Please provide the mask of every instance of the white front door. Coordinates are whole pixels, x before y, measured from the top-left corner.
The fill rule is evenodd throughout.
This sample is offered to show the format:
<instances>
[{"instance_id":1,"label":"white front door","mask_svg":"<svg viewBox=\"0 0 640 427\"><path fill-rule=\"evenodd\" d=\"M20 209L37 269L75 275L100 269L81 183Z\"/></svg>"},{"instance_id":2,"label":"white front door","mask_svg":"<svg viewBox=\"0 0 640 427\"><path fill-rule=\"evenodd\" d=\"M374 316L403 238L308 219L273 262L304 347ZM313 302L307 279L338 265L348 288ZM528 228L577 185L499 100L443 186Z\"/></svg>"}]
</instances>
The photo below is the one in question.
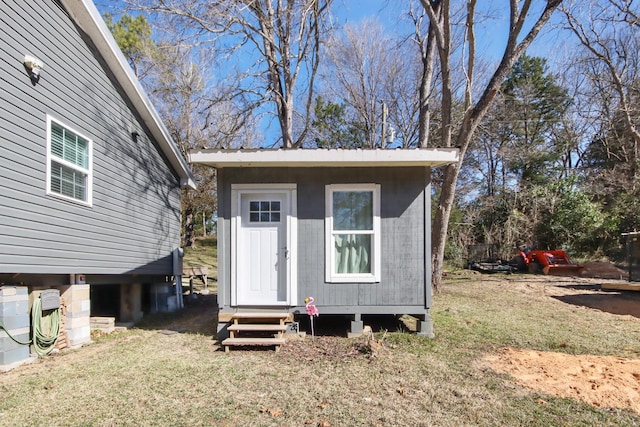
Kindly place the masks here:
<instances>
[{"instance_id":1,"label":"white front door","mask_svg":"<svg viewBox=\"0 0 640 427\"><path fill-rule=\"evenodd\" d=\"M235 297L237 305L254 306L287 305L290 299L290 270L291 250L288 230L290 225L292 200L292 192L263 188L257 185L255 189L249 188L233 192L236 206L235 247Z\"/></svg>"}]
</instances>

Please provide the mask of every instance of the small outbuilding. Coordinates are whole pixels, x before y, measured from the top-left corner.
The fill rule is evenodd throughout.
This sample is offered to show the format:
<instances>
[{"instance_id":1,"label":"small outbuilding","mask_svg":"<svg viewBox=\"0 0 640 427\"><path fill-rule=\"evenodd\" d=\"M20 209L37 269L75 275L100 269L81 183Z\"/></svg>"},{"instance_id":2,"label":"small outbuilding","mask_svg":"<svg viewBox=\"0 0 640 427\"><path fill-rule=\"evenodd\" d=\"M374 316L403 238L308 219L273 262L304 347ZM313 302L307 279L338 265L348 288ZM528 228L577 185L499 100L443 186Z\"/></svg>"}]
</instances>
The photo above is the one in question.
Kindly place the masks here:
<instances>
[{"instance_id":1,"label":"small outbuilding","mask_svg":"<svg viewBox=\"0 0 640 427\"><path fill-rule=\"evenodd\" d=\"M352 316L351 331L362 331L362 314L408 314L419 318L419 334L433 336L430 310L432 302L431 281L431 168L458 162L459 150L451 148L425 149L377 149L373 150L313 149L280 150L257 149L220 150L210 148L190 153L190 162L217 168L218 210L218 300L221 315L246 311L305 313L305 297L313 297L320 313ZM218 335L225 336L225 324L220 324Z\"/></svg>"}]
</instances>

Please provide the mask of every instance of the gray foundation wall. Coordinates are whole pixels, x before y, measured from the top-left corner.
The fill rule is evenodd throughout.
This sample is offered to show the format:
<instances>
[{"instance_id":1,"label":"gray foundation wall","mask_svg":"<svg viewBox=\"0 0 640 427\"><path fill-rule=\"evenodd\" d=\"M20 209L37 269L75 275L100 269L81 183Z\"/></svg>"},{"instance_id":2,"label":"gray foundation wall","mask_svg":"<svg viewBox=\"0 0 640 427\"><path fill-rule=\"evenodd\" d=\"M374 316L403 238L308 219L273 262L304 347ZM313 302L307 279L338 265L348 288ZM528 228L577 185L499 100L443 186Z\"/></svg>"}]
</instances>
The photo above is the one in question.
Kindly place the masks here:
<instances>
[{"instance_id":1,"label":"gray foundation wall","mask_svg":"<svg viewBox=\"0 0 640 427\"><path fill-rule=\"evenodd\" d=\"M30 324L28 302L28 291L27 287L19 286L0 286L0 321L3 325L4 329L0 328L0 367L24 361L30 357L30 349L29 345L21 344L13 340L10 336L23 343L28 343L30 338Z\"/></svg>"}]
</instances>

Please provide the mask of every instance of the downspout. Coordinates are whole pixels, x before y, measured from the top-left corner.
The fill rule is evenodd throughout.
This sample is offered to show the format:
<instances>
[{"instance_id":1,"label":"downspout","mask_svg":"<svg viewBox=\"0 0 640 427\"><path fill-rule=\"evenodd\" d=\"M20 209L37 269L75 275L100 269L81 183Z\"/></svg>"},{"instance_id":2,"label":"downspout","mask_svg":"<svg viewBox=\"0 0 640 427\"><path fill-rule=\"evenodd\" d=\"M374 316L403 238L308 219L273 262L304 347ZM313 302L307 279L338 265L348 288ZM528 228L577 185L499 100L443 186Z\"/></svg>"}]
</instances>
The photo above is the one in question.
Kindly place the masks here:
<instances>
[{"instance_id":1,"label":"downspout","mask_svg":"<svg viewBox=\"0 0 640 427\"><path fill-rule=\"evenodd\" d=\"M173 274L175 282L176 296L176 305L177 309L182 309L184 306L183 298L182 281L182 271L184 251L182 248L177 248L173 250Z\"/></svg>"}]
</instances>

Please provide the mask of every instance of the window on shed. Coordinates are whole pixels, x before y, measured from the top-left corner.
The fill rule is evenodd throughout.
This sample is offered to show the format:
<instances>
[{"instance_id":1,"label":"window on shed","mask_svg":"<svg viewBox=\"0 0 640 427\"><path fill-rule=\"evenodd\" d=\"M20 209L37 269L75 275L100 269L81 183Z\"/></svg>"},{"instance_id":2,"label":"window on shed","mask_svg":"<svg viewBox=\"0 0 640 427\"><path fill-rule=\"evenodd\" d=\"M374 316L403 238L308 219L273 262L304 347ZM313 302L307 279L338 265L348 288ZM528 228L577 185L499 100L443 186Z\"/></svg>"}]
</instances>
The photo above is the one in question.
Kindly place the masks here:
<instances>
[{"instance_id":1,"label":"window on shed","mask_svg":"<svg viewBox=\"0 0 640 427\"><path fill-rule=\"evenodd\" d=\"M380 186L375 184L341 184L326 186L326 281L339 283L360 282L379 282L380 275Z\"/></svg>"},{"instance_id":2,"label":"window on shed","mask_svg":"<svg viewBox=\"0 0 640 427\"><path fill-rule=\"evenodd\" d=\"M47 143L48 149L47 158L47 194L53 195L91 205L92 163L92 141L51 118L47 117Z\"/></svg>"}]
</instances>

